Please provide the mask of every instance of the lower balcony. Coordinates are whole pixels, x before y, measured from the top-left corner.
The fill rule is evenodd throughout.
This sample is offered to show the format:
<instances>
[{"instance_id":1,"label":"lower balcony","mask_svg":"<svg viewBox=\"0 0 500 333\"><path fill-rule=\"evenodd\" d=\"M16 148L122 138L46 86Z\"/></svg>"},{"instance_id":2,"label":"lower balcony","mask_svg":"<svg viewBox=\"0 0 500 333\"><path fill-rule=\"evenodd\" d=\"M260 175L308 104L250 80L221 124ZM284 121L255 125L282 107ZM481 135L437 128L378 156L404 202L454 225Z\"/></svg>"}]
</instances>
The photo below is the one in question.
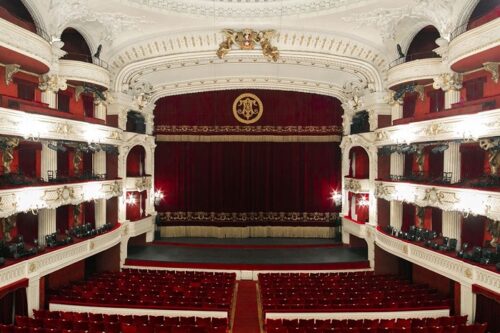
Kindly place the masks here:
<instances>
[{"instance_id":1,"label":"lower balcony","mask_svg":"<svg viewBox=\"0 0 500 333\"><path fill-rule=\"evenodd\" d=\"M489 290L498 291L500 287L500 273L470 263L452 255L426 248L420 245L394 237L371 225L359 224L348 219L343 219L343 230L348 232L356 236L364 238L369 242L373 242L385 251L442 275L466 285L478 285Z\"/></svg>"}]
</instances>

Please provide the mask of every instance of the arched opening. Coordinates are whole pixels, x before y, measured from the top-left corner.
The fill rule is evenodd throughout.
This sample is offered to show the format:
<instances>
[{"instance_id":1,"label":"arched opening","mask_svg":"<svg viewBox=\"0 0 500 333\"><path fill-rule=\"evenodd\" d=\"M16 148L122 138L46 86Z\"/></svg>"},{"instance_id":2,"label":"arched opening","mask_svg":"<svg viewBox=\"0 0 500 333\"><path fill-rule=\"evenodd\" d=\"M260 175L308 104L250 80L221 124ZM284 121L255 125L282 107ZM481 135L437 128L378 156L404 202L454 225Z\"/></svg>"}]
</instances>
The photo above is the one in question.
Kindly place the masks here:
<instances>
[{"instance_id":1,"label":"arched opening","mask_svg":"<svg viewBox=\"0 0 500 333\"><path fill-rule=\"evenodd\" d=\"M429 25L420 30L415 36L409 46L406 56L405 60L410 61L420 59L433 58L440 56L432 51L440 46L435 43L436 39L440 38L440 34L438 30L433 26Z\"/></svg>"},{"instance_id":2,"label":"arched opening","mask_svg":"<svg viewBox=\"0 0 500 333\"><path fill-rule=\"evenodd\" d=\"M80 61L84 62L93 63L90 49L86 41L82 35L76 30L72 28L68 28L63 31L61 37L61 41L64 42L64 46L62 48L67 54L61 59Z\"/></svg>"},{"instance_id":3,"label":"arched opening","mask_svg":"<svg viewBox=\"0 0 500 333\"><path fill-rule=\"evenodd\" d=\"M349 175L350 177L360 179L367 179L369 176L369 158L367 153L365 149L361 147L357 146L358 147L354 147L350 150L349 157L350 162Z\"/></svg>"},{"instance_id":4,"label":"arched opening","mask_svg":"<svg viewBox=\"0 0 500 333\"><path fill-rule=\"evenodd\" d=\"M4 19L14 24L32 32L37 33L37 30L35 22L27 9L24 5L21 0L0 0L0 18Z\"/></svg>"},{"instance_id":5,"label":"arched opening","mask_svg":"<svg viewBox=\"0 0 500 333\"><path fill-rule=\"evenodd\" d=\"M480 0L476 6L469 19L467 26L467 30L469 30L484 24L495 19L495 18L500 17L500 2L497 0Z\"/></svg>"},{"instance_id":6,"label":"arched opening","mask_svg":"<svg viewBox=\"0 0 500 333\"><path fill-rule=\"evenodd\" d=\"M144 116L139 112L134 111L129 111L127 114L126 132L132 132L141 134L145 134L146 132L146 126Z\"/></svg>"},{"instance_id":7,"label":"arched opening","mask_svg":"<svg viewBox=\"0 0 500 333\"><path fill-rule=\"evenodd\" d=\"M130 151L127 157L127 177L141 177L145 175L145 158L146 152L143 146L138 146L133 147Z\"/></svg>"}]
</instances>

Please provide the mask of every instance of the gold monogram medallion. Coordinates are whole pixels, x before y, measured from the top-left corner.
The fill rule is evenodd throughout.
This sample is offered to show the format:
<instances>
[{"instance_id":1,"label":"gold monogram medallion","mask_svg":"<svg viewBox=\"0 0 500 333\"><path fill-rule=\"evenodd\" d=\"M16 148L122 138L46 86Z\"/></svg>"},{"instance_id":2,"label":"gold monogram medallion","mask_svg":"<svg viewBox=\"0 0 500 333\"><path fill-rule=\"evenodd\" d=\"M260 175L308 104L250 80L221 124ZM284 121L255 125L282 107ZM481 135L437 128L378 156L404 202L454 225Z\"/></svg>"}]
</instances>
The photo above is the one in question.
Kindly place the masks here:
<instances>
[{"instance_id":1,"label":"gold monogram medallion","mask_svg":"<svg viewBox=\"0 0 500 333\"><path fill-rule=\"evenodd\" d=\"M244 93L236 98L233 104L233 114L236 119L240 122L244 124L251 124L257 122L261 117L263 113L263 106L262 102L256 95L249 93Z\"/></svg>"}]
</instances>

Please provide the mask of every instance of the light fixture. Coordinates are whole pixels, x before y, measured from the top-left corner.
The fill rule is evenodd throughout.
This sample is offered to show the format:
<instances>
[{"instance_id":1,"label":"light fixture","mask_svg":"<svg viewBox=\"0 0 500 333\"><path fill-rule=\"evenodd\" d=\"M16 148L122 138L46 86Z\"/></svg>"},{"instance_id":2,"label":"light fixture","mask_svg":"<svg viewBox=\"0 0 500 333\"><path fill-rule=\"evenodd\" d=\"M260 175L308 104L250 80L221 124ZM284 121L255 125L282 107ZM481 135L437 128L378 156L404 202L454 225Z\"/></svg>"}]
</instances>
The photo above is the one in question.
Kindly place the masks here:
<instances>
[{"instance_id":1,"label":"light fixture","mask_svg":"<svg viewBox=\"0 0 500 333\"><path fill-rule=\"evenodd\" d=\"M154 193L154 203L155 205L159 205L162 200L163 200L164 196L164 194L162 190L158 189L156 189Z\"/></svg>"},{"instance_id":2,"label":"light fixture","mask_svg":"<svg viewBox=\"0 0 500 333\"><path fill-rule=\"evenodd\" d=\"M358 206L363 207L365 207L369 206L369 201L366 195L362 195L360 199L358 201Z\"/></svg>"},{"instance_id":3,"label":"light fixture","mask_svg":"<svg viewBox=\"0 0 500 333\"><path fill-rule=\"evenodd\" d=\"M330 194L330 198L336 206L340 206L342 202L342 194L336 190L332 190Z\"/></svg>"},{"instance_id":4,"label":"light fixture","mask_svg":"<svg viewBox=\"0 0 500 333\"><path fill-rule=\"evenodd\" d=\"M125 202L126 205L134 206L136 203L136 199L135 195L130 193L131 194L128 194L126 199Z\"/></svg>"}]
</instances>

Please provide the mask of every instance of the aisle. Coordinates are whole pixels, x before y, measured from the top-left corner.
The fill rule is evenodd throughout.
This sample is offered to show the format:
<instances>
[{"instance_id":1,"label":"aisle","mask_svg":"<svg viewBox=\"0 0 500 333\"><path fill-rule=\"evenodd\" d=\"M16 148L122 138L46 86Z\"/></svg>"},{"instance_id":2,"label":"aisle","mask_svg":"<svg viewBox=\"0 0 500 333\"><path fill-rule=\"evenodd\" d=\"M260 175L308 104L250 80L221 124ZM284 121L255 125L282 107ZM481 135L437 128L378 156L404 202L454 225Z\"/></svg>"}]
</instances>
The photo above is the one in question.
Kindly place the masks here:
<instances>
[{"instance_id":1,"label":"aisle","mask_svg":"<svg viewBox=\"0 0 500 333\"><path fill-rule=\"evenodd\" d=\"M234 323L232 333L260 333L257 303L257 296L256 281L238 281L238 287Z\"/></svg>"}]
</instances>

